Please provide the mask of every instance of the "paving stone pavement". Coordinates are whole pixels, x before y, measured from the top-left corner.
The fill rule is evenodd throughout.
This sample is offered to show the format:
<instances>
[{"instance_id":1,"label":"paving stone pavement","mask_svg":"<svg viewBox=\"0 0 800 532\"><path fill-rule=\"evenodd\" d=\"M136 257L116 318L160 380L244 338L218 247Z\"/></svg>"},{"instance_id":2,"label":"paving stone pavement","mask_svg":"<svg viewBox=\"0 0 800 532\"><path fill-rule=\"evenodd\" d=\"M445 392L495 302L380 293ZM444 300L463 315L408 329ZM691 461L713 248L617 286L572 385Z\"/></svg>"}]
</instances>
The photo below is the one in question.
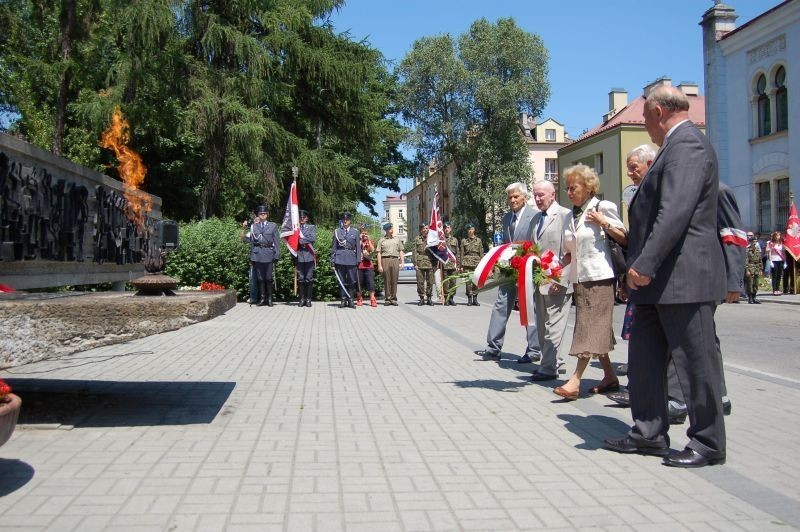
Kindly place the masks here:
<instances>
[{"instance_id":1,"label":"paving stone pavement","mask_svg":"<svg viewBox=\"0 0 800 532\"><path fill-rule=\"evenodd\" d=\"M481 307L416 307L413 286L400 286L401 306L339 310L336 304L315 303L311 309L280 304L268 309L240 304L220 318L171 332L16 369L2 376L19 385L65 390L87 389L115 400L89 412L71 427L20 426L0 452L0 530L190 530L405 531L428 530L784 530L800 527L800 469L797 459L800 382L740 371L728 373L728 387L735 399L734 414L728 417L728 465L694 470L670 469L657 458L616 454L602 449L602 439L623 434L629 422L629 410L615 408L601 395L564 403L550 391L557 383L534 384L526 380L531 368L515 364L525 339L514 315L509 323L505 353L500 363L482 361L471 352L483 346L491 305L486 295ZM594 365L585 375L584 391L598 382L602 371ZM671 428L673 449L683 448L685 426ZM626 343L620 343L611 358L624 362Z\"/></svg>"}]
</instances>

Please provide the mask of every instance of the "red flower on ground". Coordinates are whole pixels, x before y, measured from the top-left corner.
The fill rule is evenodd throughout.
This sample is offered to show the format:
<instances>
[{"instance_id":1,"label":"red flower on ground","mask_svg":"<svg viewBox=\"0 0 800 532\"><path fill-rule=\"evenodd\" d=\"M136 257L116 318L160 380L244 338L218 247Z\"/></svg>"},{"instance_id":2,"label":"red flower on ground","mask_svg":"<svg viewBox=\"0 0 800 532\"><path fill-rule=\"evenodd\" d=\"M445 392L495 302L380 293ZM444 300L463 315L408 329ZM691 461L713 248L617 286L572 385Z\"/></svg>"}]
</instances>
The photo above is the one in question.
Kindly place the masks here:
<instances>
[{"instance_id":1,"label":"red flower on ground","mask_svg":"<svg viewBox=\"0 0 800 532\"><path fill-rule=\"evenodd\" d=\"M225 290L225 286L215 283L206 281L206 282L201 283L200 288L200 290L204 291Z\"/></svg>"}]
</instances>

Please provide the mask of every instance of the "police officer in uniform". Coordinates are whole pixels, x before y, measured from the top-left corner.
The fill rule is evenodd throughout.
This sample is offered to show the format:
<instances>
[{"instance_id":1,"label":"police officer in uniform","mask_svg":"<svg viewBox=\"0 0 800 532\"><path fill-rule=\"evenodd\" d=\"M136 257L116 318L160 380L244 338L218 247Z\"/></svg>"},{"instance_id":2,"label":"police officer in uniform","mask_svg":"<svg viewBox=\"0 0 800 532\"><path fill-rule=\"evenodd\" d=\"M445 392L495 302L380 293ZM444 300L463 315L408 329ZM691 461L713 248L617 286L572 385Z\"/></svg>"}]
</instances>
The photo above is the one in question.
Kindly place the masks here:
<instances>
[{"instance_id":1,"label":"police officer in uniform","mask_svg":"<svg viewBox=\"0 0 800 532\"><path fill-rule=\"evenodd\" d=\"M340 308L348 307L355 308L354 298L357 286L357 266L361 259L361 251L359 231L351 227L351 215L346 212L342 214L342 225L334 231L331 252L331 262L346 289L344 290L340 287L341 299Z\"/></svg>"},{"instance_id":2,"label":"police officer in uniform","mask_svg":"<svg viewBox=\"0 0 800 532\"><path fill-rule=\"evenodd\" d=\"M448 306L455 306L454 298L455 292L454 288L456 281L452 279L447 280L447 278L455 275L458 264L452 259L446 262L443 266L443 272L444 276L442 290L442 296L444 300L444 304ZM458 239L452 235L452 227L449 221L443 222L444 234L444 241L449 250L457 257L459 246Z\"/></svg>"},{"instance_id":3,"label":"police officer in uniform","mask_svg":"<svg viewBox=\"0 0 800 532\"><path fill-rule=\"evenodd\" d=\"M460 265L463 272L473 272L484 255L484 247L482 241L476 235L475 225L471 222L466 224L467 236L461 240L459 250ZM471 280L466 283L466 292L468 300L467 306L479 306L477 298L477 286Z\"/></svg>"},{"instance_id":4,"label":"police officer in uniform","mask_svg":"<svg viewBox=\"0 0 800 532\"><path fill-rule=\"evenodd\" d=\"M762 253L758 242L753 232L748 231L747 236L748 244L746 249L745 270L745 277L746 291L748 298L748 303L753 304L762 304L756 298L759 285L759 278L762 272Z\"/></svg>"},{"instance_id":5,"label":"police officer in uniform","mask_svg":"<svg viewBox=\"0 0 800 532\"><path fill-rule=\"evenodd\" d=\"M251 254L250 259L255 272L259 291L259 301L258 306L273 306L272 298L273 294L274 265L279 257L279 227L274 223L267 220L268 208L262 205L257 208L258 221L251 228L250 236Z\"/></svg>"},{"instance_id":6,"label":"police officer in uniform","mask_svg":"<svg viewBox=\"0 0 800 532\"><path fill-rule=\"evenodd\" d=\"M311 301L313 296L313 276L316 264L316 255L313 246L316 240L316 226L308 223L309 219L308 211L300 210L299 213L300 231L300 235L296 261L296 266L299 290L300 292L300 307L312 307Z\"/></svg>"},{"instance_id":7,"label":"police officer in uniform","mask_svg":"<svg viewBox=\"0 0 800 532\"><path fill-rule=\"evenodd\" d=\"M376 247L377 251L377 262L379 272L383 274L384 278L385 300L385 306L398 306L397 297L397 288L399 276L399 267L404 261L405 256L403 243L399 237L393 235L393 223L387 223L382 226L386 234L379 239Z\"/></svg>"},{"instance_id":8,"label":"police officer in uniform","mask_svg":"<svg viewBox=\"0 0 800 532\"><path fill-rule=\"evenodd\" d=\"M434 279L433 260L437 260L432 257L427 247L427 240L428 228L427 224L420 224L420 233L416 238L414 242L413 257L413 261L415 265L417 286L417 291L419 298L419 306L426 304L432 306L432 295Z\"/></svg>"}]
</instances>

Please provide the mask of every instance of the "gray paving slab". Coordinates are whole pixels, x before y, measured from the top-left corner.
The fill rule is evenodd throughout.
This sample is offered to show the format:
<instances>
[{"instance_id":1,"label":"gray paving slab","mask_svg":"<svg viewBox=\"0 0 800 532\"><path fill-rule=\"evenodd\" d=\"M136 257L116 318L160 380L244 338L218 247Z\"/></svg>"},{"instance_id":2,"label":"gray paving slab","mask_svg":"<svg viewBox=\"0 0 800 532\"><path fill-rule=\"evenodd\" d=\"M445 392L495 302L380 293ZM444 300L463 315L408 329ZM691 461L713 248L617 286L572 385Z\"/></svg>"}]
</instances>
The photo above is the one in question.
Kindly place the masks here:
<instances>
[{"instance_id":1,"label":"gray paving slab","mask_svg":"<svg viewBox=\"0 0 800 532\"><path fill-rule=\"evenodd\" d=\"M564 404L551 391L556 383L535 384L525 380L531 369L514 362L524 349L524 333L512 316L501 362L483 362L471 352L483 346L492 298L481 295L482 307L416 307L413 286L400 286L401 306L346 310L320 302L309 309L283 305L263 309L240 304L221 317L183 329L16 369L11 381L55 391L84 390L110 400L57 430L22 425L0 452L0 530L282 530L322 531L397 530L771 530L800 528L800 472L794 456L800 436L796 404L800 399L800 382L741 366L728 373L728 388L735 401L734 415L728 417L728 465L692 471L665 468L657 458L621 455L602 450L602 439L623 433L629 422L629 411L613 407L599 395ZM586 373L585 390L601 378L601 371L594 365ZM685 444L684 428L672 427L673 448ZM611 358L624 362L626 343L620 341Z\"/></svg>"}]
</instances>

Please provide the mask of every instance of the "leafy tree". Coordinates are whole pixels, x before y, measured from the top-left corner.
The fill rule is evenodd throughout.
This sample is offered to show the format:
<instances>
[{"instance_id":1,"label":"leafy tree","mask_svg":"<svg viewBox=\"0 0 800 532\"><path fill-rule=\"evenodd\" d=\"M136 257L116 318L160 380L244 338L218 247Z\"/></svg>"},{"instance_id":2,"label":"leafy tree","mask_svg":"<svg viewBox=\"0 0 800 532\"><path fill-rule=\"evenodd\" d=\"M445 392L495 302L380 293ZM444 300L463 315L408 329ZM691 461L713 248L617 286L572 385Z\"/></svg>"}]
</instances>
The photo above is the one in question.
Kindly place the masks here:
<instances>
[{"instance_id":1,"label":"leafy tree","mask_svg":"<svg viewBox=\"0 0 800 532\"><path fill-rule=\"evenodd\" d=\"M476 223L480 232L487 234L487 216L494 225L503 209L505 186L513 181L530 181L530 170L525 143L518 129L517 118L522 111L537 116L546 104L549 94L547 51L539 36L520 29L510 17L490 24L485 18L475 21L467 32L455 40L449 35L426 37L416 42L398 68L401 84L398 94L398 104L406 121L415 128L410 138L421 162L434 160L441 164L454 163L456 171L454 222L459 226L470 220Z\"/></svg>"},{"instance_id":2,"label":"leafy tree","mask_svg":"<svg viewBox=\"0 0 800 532\"><path fill-rule=\"evenodd\" d=\"M219 215L242 217L256 204L266 203L281 212L293 165L299 168L300 205L313 211L319 220L331 220L343 207L352 210L362 201L374 212L373 192L378 186L398 190L397 179L410 171L398 147L405 133L391 105L396 82L378 52L365 43L353 42L346 34L335 34L327 18L343 0L247 0L234 2L205 0L63 0L54 4L32 0L9 0L0 5L0 25L10 29L0 40L0 110L20 116L11 129L43 148L59 151L77 162L101 170L114 162L95 145L114 108L119 105L132 125L131 147L141 154L149 172L144 189L162 197L164 215L181 219Z\"/></svg>"}]
</instances>

